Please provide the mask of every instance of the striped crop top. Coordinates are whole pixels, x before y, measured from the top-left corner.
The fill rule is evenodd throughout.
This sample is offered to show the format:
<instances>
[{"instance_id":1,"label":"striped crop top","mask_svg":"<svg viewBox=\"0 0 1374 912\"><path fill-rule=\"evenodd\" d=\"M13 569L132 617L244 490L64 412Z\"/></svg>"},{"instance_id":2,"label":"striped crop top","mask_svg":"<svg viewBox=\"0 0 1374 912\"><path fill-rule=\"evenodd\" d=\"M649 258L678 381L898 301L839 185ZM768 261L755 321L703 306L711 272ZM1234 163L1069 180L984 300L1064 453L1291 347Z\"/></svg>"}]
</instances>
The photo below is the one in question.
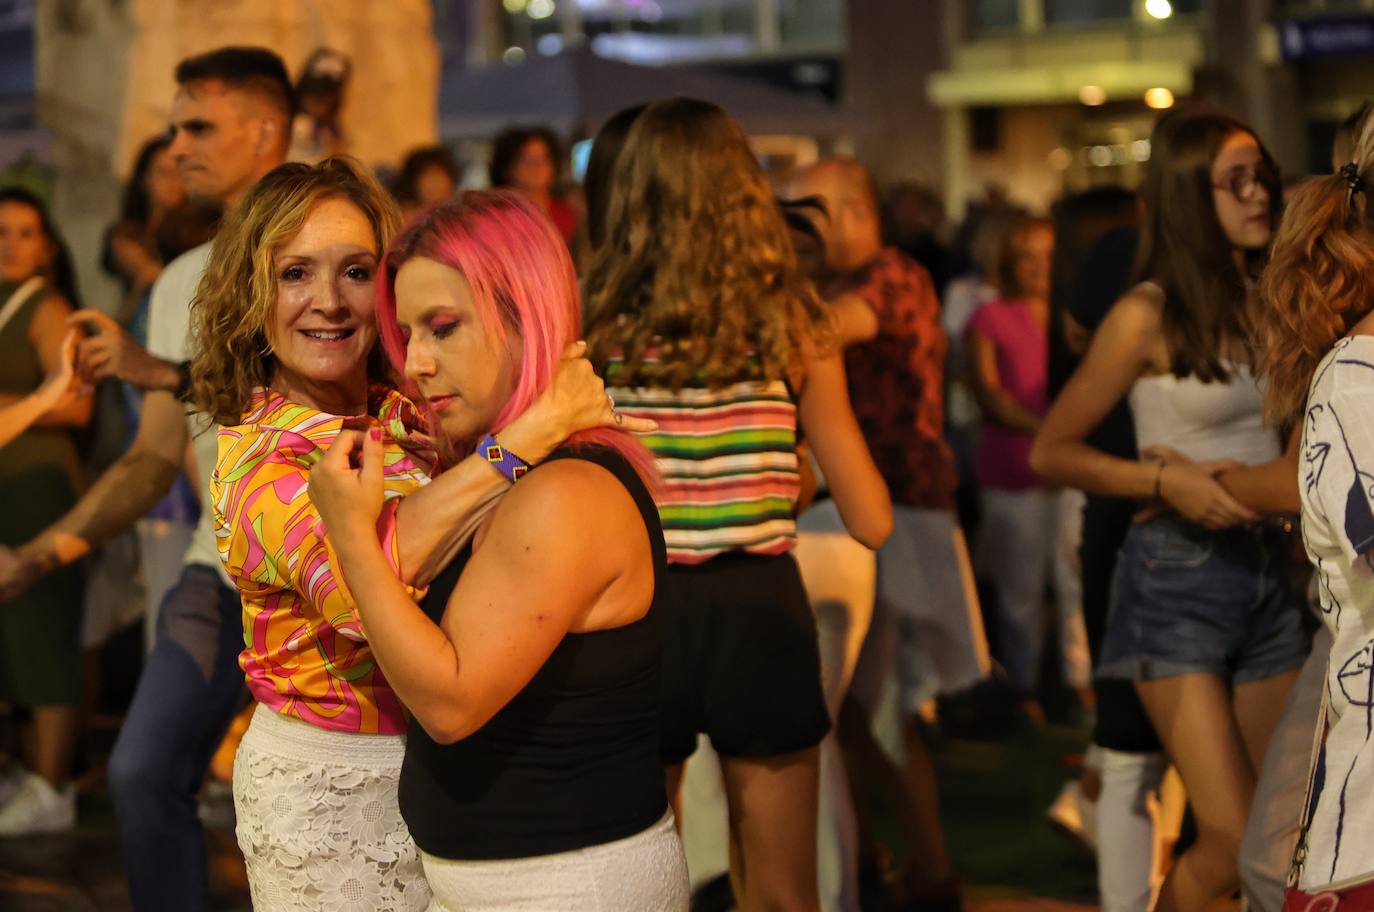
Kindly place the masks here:
<instances>
[{"instance_id":1,"label":"striped crop top","mask_svg":"<svg viewBox=\"0 0 1374 912\"><path fill-rule=\"evenodd\" d=\"M796 539L794 512L800 486L796 446L797 413L790 392L782 381L744 381L719 388L687 387L680 389L608 386L619 412L657 421L658 431L640 437L655 455L664 483L656 496L670 563L695 564L732 550L773 556L793 549Z\"/></svg>"}]
</instances>

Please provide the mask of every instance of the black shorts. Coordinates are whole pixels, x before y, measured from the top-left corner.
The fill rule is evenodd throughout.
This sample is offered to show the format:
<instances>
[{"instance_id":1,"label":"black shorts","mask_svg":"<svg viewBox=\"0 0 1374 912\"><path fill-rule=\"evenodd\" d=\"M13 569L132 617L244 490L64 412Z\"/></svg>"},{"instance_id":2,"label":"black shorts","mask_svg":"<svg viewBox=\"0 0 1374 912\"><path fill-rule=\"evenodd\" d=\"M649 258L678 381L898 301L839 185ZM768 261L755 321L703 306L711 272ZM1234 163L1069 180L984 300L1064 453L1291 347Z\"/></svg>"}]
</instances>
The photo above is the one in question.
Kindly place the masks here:
<instances>
[{"instance_id":1,"label":"black shorts","mask_svg":"<svg viewBox=\"0 0 1374 912\"><path fill-rule=\"evenodd\" d=\"M698 732L707 734L719 755L730 757L775 757L815 747L831 728L823 693L817 631L796 562L790 554L779 556L726 554L697 565L671 565L667 575L668 590L664 614L662 756L666 765L681 763L695 751Z\"/></svg>"}]
</instances>

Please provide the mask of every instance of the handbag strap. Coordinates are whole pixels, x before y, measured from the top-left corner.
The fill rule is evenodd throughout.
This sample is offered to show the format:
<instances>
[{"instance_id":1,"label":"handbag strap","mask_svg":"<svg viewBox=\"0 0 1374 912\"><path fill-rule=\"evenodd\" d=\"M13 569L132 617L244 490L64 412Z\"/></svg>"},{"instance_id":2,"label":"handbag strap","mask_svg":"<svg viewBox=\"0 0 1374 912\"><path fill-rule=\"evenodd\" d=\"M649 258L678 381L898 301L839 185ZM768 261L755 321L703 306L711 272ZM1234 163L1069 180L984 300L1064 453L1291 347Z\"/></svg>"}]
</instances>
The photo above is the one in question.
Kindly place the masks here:
<instances>
[{"instance_id":1,"label":"handbag strap","mask_svg":"<svg viewBox=\"0 0 1374 912\"><path fill-rule=\"evenodd\" d=\"M34 293L41 289L45 281L41 276L32 276L14 291L0 310L0 332Z\"/></svg>"},{"instance_id":2,"label":"handbag strap","mask_svg":"<svg viewBox=\"0 0 1374 912\"><path fill-rule=\"evenodd\" d=\"M1306 859L1309 830L1319 795L1314 792L1319 763L1329 728L1328 710L1329 706L1329 682L1325 673L1323 677L1321 703L1310 756L1308 780L1303 811L1293 857L1289 872L1287 885L1292 888L1297 888Z\"/></svg>"}]
</instances>

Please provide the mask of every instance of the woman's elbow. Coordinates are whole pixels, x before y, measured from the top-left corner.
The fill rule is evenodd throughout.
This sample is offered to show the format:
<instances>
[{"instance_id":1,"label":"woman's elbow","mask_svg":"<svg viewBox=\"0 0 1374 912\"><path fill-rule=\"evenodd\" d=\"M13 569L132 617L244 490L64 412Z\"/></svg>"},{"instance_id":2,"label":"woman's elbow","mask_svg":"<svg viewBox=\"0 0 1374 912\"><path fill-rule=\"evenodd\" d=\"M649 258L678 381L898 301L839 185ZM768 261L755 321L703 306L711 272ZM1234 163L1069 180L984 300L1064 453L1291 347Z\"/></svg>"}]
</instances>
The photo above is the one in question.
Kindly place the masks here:
<instances>
[{"instance_id":1,"label":"woman's elbow","mask_svg":"<svg viewBox=\"0 0 1374 912\"><path fill-rule=\"evenodd\" d=\"M1053 471L1052 446L1041 434L1036 434L1029 455L1029 462L1031 470L1037 475L1049 481L1056 481Z\"/></svg>"},{"instance_id":2,"label":"woman's elbow","mask_svg":"<svg viewBox=\"0 0 1374 912\"><path fill-rule=\"evenodd\" d=\"M851 536L870 550L878 550L886 541L892 533L894 522L891 501L884 501L882 506L874 509L850 530Z\"/></svg>"},{"instance_id":3,"label":"woman's elbow","mask_svg":"<svg viewBox=\"0 0 1374 912\"><path fill-rule=\"evenodd\" d=\"M431 740L441 745L451 745L468 737L478 730L482 723L477 720L473 714L464 712L456 708L446 708L426 712L414 711L414 716Z\"/></svg>"}]
</instances>

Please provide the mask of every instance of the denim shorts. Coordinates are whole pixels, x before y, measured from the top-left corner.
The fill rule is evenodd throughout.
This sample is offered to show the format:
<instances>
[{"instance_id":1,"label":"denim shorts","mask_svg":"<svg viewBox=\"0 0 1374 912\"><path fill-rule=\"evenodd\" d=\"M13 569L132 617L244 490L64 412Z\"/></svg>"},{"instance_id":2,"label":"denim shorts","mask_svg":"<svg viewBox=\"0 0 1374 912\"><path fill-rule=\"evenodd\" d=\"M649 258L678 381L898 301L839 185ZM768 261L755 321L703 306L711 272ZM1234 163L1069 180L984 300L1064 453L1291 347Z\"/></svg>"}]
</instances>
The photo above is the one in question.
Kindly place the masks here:
<instances>
[{"instance_id":1,"label":"denim shorts","mask_svg":"<svg viewBox=\"0 0 1374 912\"><path fill-rule=\"evenodd\" d=\"M1113 581L1111 601L1098 677L1145 681L1198 672L1213 673L1235 684L1264 679L1301 666L1310 645L1302 621L1301 602L1286 582L1290 541L1278 527L1261 524L1214 532L1170 514L1131 527L1122 546Z\"/></svg>"}]
</instances>

